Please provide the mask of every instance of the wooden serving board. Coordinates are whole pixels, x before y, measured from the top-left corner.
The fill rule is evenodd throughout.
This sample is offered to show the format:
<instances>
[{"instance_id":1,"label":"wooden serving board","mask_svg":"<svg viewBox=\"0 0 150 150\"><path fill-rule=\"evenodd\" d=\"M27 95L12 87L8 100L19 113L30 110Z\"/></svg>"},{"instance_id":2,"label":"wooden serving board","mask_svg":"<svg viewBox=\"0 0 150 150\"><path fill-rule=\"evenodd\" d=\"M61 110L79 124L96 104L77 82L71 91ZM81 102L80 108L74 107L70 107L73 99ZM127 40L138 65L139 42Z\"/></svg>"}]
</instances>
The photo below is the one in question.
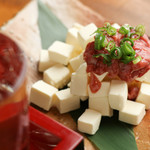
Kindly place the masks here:
<instances>
[{"instance_id":1,"label":"wooden serving board","mask_svg":"<svg viewBox=\"0 0 150 150\"><path fill-rule=\"evenodd\" d=\"M27 57L28 65L28 91L30 91L31 86L36 80L42 79L42 75L37 70L40 48L41 50L41 44L37 22L37 17L38 17L36 1L33 0L9 23L2 27L2 32L12 37L22 48L25 52ZM99 14L98 8L94 5L94 1L99 3L100 6L100 1L94 0L92 6L91 4L92 9L86 6L90 4L90 0L85 1L81 0L85 4L83 4L78 0L63 0L65 1L59 0L41 0L48 5L54 13L66 26L66 27L70 27L74 22L78 22L85 25L93 21L96 25L101 26L105 20L103 16ZM150 150L150 111L148 111L142 122L138 126L134 127L134 131L137 144L139 150ZM7 1L0 0L0 26L7 20L12 18L26 3L31 0L26 0L22 1L16 0ZM52 108L48 113L42 110L35 106L38 109L44 113L58 121L68 127L76 131L77 131L76 124L68 113L60 115L56 108ZM85 150L92 150L96 149L85 137ZM110 6L108 2L110 0L101 0L103 5ZM3 15L4 12L10 12ZM70 11L73 13L68 13Z\"/></svg>"}]
</instances>

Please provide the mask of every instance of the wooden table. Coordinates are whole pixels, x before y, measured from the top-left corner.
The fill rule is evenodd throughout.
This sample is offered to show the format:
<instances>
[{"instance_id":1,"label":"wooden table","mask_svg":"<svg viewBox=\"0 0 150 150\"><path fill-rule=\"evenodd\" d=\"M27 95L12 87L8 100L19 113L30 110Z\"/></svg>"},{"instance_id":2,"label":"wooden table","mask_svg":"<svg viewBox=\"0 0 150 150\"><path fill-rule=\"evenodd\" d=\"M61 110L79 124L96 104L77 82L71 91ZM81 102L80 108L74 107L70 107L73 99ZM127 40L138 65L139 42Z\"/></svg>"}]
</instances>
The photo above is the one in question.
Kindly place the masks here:
<instances>
[{"instance_id":1,"label":"wooden table","mask_svg":"<svg viewBox=\"0 0 150 150\"><path fill-rule=\"evenodd\" d=\"M1 26L10 19L15 16L17 12L21 10L30 0L0 0L0 26Z\"/></svg>"},{"instance_id":2,"label":"wooden table","mask_svg":"<svg viewBox=\"0 0 150 150\"><path fill-rule=\"evenodd\" d=\"M132 25L143 24L145 25L147 33L150 35L150 1L148 0L104 0L80 0L81 2L91 8L95 11L100 14L108 21L117 22L121 24L128 23ZM31 0L0 0L0 26L10 19L11 18L29 2Z\"/></svg>"},{"instance_id":3,"label":"wooden table","mask_svg":"<svg viewBox=\"0 0 150 150\"><path fill-rule=\"evenodd\" d=\"M150 23L149 17L150 11L149 7L150 5L150 1L146 0L120 0L121 1L113 0L86 0L80 0L84 5L88 6L92 9L97 13L102 15L107 21L117 22L121 24L126 23L128 23L132 25L143 24L146 26L147 33L150 35L150 31L149 27ZM10 19L15 16L15 14L25 6L30 0L0 0L0 26L1 26ZM54 118L65 125L75 130L76 130L76 125L73 120L70 116L71 115L67 114L60 115L58 111L54 108L49 112L43 112L45 113L53 118ZM85 138L85 142L86 148L87 150L91 150L95 149L93 145L86 139ZM143 132L140 127L136 129L134 129L141 132L143 138L144 137L145 139L145 136ZM148 122L143 122L143 125L147 124L147 127L150 123L150 122L146 121ZM140 148L138 149L143 150L143 148L139 146ZM148 133L148 136L146 138L150 138ZM149 116L150 118L150 114L149 112ZM137 144L140 145L140 144L141 143ZM150 149L150 144L149 147Z\"/></svg>"}]
</instances>

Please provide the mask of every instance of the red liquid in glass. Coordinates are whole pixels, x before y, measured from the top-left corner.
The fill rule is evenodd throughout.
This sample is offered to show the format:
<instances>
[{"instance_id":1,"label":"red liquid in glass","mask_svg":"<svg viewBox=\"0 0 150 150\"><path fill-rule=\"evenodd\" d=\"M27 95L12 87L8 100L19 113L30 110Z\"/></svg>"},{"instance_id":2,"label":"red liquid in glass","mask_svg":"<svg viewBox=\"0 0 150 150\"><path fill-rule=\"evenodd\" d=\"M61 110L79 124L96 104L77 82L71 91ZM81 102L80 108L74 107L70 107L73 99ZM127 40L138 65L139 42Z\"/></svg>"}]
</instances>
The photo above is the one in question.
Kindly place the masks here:
<instances>
[{"instance_id":1,"label":"red liquid in glass","mask_svg":"<svg viewBox=\"0 0 150 150\"><path fill-rule=\"evenodd\" d=\"M3 150L23 150L27 149L28 145L28 122L29 124L28 115L28 103L26 93L26 84L25 77L26 67L24 55L18 46L10 39L2 34L0 34L0 149Z\"/></svg>"}]
</instances>

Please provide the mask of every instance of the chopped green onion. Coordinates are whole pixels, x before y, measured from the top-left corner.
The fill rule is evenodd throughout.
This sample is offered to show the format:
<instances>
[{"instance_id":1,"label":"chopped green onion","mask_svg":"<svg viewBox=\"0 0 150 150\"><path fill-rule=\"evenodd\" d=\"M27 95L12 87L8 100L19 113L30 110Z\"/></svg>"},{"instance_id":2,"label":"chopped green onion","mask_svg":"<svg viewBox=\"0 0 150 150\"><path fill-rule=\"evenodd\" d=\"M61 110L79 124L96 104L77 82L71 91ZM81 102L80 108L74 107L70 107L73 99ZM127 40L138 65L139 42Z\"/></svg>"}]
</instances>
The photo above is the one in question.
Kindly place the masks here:
<instances>
[{"instance_id":1,"label":"chopped green onion","mask_svg":"<svg viewBox=\"0 0 150 150\"><path fill-rule=\"evenodd\" d=\"M128 32L127 37L130 37L131 36L131 32Z\"/></svg>"},{"instance_id":2,"label":"chopped green onion","mask_svg":"<svg viewBox=\"0 0 150 150\"><path fill-rule=\"evenodd\" d=\"M130 30L135 28L131 26L130 27L129 26Z\"/></svg>"},{"instance_id":3,"label":"chopped green onion","mask_svg":"<svg viewBox=\"0 0 150 150\"><path fill-rule=\"evenodd\" d=\"M105 36L106 35L104 35L101 33L97 33L95 37L95 49L98 50L99 50L106 46L107 42L107 40Z\"/></svg>"},{"instance_id":4,"label":"chopped green onion","mask_svg":"<svg viewBox=\"0 0 150 150\"><path fill-rule=\"evenodd\" d=\"M136 53L133 48L134 44L134 40L136 40L143 36L145 32L145 28L143 25L139 25L135 28L130 26L127 24L123 25L119 30L119 33L123 34L124 36L120 43L120 47L116 47L116 43L113 40L108 42L107 37L106 39L107 34L108 36L112 36L116 34L117 33L117 29L111 26L110 23L106 22L102 28L98 28L94 33L96 33L95 38L95 48L96 50L100 50L103 48L105 48L108 52L108 54L102 54L104 53L96 54L92 57L99 58L100 56L103 57L103 63L109 65L112 63L112 59L120 59L120 61L126 64L127 64L132 61L134 63L132 64L137 64L142 59L141 56L139 56L135 58Z\"/></svg>"},{"instance_id":5,"label":"chopped green onion","mask_svg":"<svg viewBox=\"0 0 150 150\"><path fill-rule=\"evenodd\" d=\"M119 30L119 34L120 33L124 35L128 34L128 30L127 30L123 27L122 26Z\"/></svg>"},{"instance_id":6,"label":"chopped green onion","mask_svg":"<svg viewBox=\"0 0 150 150\"><path fill-rule=\"evenodd\" d=\"M111 64L111 58L109 54L98 53L100 54L95 54L93 57L97 58L101 56L102 58L103 56L103 63L109 65Z\"/></svg>"},{"instance_id":7,"label":"chopped green onion","mask_svg":"<svg viewBox=\"0 0 150 150\"><path fill-rule=\"evenodd\" d=\"M102 44L103 49L107 44L108 46L108 42L106 36L105 39L103 43Z\"/></svg>"},{"instance_id":8,"label":"chopped green onion","mask_svg":"<svg viewBox=\"0 0 150 150\"><path fill-rule=\"evenodd\" d=\"M106 28L110 26L110 23L109 22L105 22L104 24L104 28L105 26Z\"/></svg>"},{"instance_id":9,"label":"chopped green onion","mask_svg":"<svg viewBox=\"0 0 150 150\"><path fill-rule=\"evenodd\" d=\"M129 41L130 42L132 47L134 46L134 43L132 39L128 38L123 38L120 43L121 46L125 41Z\"/></svg>"},{"instance_id":10,"label":"chopped green onion","mask_svg":"<svg viewBox=\"0 0 150 150\"><path fill-rule=\"evenodd\" d=\"M115 47L114 49L110 51L111 57L114 59L120 59L122 56L122 52L120 48L119 47Z\"/></svg>"},{"instance_id":11,"label":"chopped green onion","mask_svg":"<svg viewBox=\"0 0 150 150\"><path fill-rule=\"evenodd\" d=\"M127 64L132 61L134 60L135 56L134 55L132 56L123 56L123 59L121 61L126 64Z\"/></svg>"},{"instance_id":12,"label":"chopped green onion","mask_svg":"<svg viewBox=\"0 0 150 150\"><path fill-rule=\"evenodd\" d=\"M103 32L108 30L104 27L100 27L102 28L98 28L95 32L93 32L90 36L96 33L103 33Z\"/></svg>"},{"instance_id":13,"label":"chopped green onion","mask_svg":"<svg viewBox=\"0 0 150 150\"><path fill-rule=\"evenodd\" d=\"M110 36L111 36L115 35L117 30L115 30L117 29L111 26L109 26L107 30L107 34Z\"/></svg>"},{"instance_id":14,"label":"chopped green onion","mask_svg":"<svg viewBox=\"0 0 150 150\"><path fill-rule=\"evenodd\" d=\"M92 34L97 33L104 33L102 32L106 31L108 30L104 27L100 27L102 28L99 28Z\"/></svg>"},{"instance_id":15,"label":"chopped green onion","mask_svg":"<svg viewBox=\"0 0 150 150\"><path fill-rule=\"evenodd\" d=\"M130 26L127 24L124 25L120 27L122 28L119 29L119 33L123 34L124 35L128 34L130 31Z\"/></svg>"},{"instance_id":16,"label":"chopped green onion","mask_svg":"<svg viewBox=\"0 0 150 150\"><path fill-rule=\"evenodd\" d=\"M142 36L143 36L145 32L145 26L144 26L140 24L136 26L135 31L141 34L139 35Z\"/></svg>"},{"instance_id":17,"label":"chopped green onion","mask_svg":"<svg viewBox=\"0 0 150 150\"><path fill-rule=\"evenodd\" d=\"M140 37L140 33L138 32L134 32L136 33L131 33L130 38L133 40L138 40ZM131 37L135 35L138 35L136 36L138 37L134 38Z\"/></svg>"},{"instance_id":18,"label":"chopped green onion","mask_svg":"<svg viewBox=\"0 0 150 150\"><path fill-rule=\"evenodd\" d=\"M109 51L110 51L115 48L115 42L113 41L109 41L107 47L105 48Z\"/></svg>"},{"instance_id":19,"label":"chopped green onion","mask_svg":"<svg viewBox=\"0 0 150 150\"><path fill-rule=\"evenodd\" d=\"M98 33L100 33L108 30L104 27L100 27L102 28L98 28Z\"/></svg>"},{"instance_id":20,"label":"chopped green onion","mask_svg":"<svg viewBox=\"0 0 150 150\"><path fill-rule=\"evenodd\" d=\"M124 24L123 27L124 27L128 30L130 30L130 25L128 24Z\"/></svg>"},{"instance_id":21,"label":"chopped green onion","mask_svg":"<svg viewBox=\"0 0 150 150\"><path fill-rule=\"evenodd\" d=\"M97 33L95 37L95 41L94 45L95 43L95 48L96 50L100 50L101 48L101 40L100 42L101 38L101 34L99 33Z\"/></svg>"},{"instance_id":22,"label":"chopped green onion","mask_svg":"<svg viewBox=\"0 0 150 150\"><path fill-rule=\"evenodd\" d=\"M135 55L135 52L131 45L129 43L125 42L125 44L124 42L122 46L121 44L121 48L123 55L128 55L126 56L131 55Z\"/></svg>"},{"instance_id":23,"label":"chopped green onion","mask_svg":"<svg viewBox=\"0 0 150 150\"><path fill-rule=\"evenodd\" d=\"M142 60L141 56L137 56L132 62L134 63L132 64L136 64Z\"/></svg>"}]
</instances>

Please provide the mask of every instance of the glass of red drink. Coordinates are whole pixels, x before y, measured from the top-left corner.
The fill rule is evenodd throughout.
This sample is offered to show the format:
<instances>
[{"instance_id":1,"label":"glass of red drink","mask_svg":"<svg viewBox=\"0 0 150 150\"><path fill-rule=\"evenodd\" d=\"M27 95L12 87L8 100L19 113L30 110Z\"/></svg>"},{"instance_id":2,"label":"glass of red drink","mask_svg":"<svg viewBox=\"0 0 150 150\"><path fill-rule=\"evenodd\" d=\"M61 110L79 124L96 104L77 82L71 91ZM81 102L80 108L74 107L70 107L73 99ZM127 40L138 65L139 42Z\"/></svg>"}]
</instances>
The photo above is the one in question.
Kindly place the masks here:
<instances>
[{"instance_id":1,"label":"glass of red drink","mask_svg":"<svg viewBox=\"0 0 150 150\"><path fill-rule=\"evenodd\" d=\"M28 107L28 103L26 91L26 63L25 56L21 49L19 48L15 42L3 34L0 33L0 149L3 150L24 150L28 149L29 141L28 126L29 128Z\"/></svg>"}]
</instances>

